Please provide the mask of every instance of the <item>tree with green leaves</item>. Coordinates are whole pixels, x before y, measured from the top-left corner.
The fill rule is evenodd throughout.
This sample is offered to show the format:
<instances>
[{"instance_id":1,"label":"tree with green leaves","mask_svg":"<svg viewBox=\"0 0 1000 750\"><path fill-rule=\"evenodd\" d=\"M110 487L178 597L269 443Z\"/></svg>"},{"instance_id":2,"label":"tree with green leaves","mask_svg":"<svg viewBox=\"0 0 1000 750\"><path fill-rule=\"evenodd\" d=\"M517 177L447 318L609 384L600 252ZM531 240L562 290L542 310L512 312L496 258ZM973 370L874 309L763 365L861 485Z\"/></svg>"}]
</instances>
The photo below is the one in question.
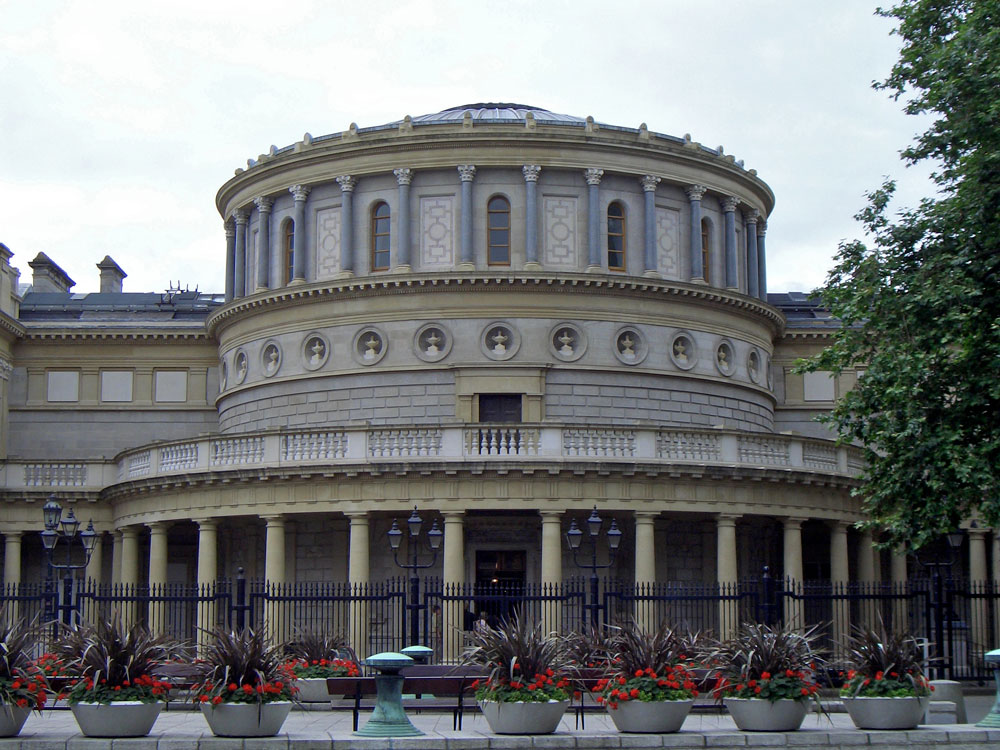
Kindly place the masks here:
<instances>
[{"instance_id":1,"label":"tree with green leaves","mask_svg":"<svg viewBox=\"0 0 1000 750\"><path fill-rule=\"evenodd\" d=\"M833 268L817 294L842 325L825 351L800 365L800 371L865 369L857 384L825 418L843 439L864 445L868 464L860 490L872 530L883 532L884 543L918 548L967 519L1000 528L1000 19L1000 0L906 0L877 14L895 19L902 49L888 79L874 86L904 101L907 114L931 114L934 123L901 154L906 163L929 162L934 168L935 197L923 200L918 207L889 215L895 184L890 180L868 195L869 203L858 215L869 240L841 243Z\"/></svg>"}]
</instances>

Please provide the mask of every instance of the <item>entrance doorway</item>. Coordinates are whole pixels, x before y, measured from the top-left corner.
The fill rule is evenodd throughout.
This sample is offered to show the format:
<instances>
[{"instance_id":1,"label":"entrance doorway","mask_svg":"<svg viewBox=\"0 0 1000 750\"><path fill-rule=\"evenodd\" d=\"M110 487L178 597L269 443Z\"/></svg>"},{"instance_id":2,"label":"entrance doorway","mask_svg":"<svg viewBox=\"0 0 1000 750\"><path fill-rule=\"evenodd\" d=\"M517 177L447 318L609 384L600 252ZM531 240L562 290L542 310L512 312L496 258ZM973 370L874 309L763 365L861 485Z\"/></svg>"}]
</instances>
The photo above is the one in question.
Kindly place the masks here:
<instances>
[{"instance_id":1,"label":"entrance doorway","mask_svg":"<svg viewBox=\"0 0 1000 750\"><path fill-rule=\"evenodd\" d=\"M476 601L476 618L485 611L488 624L494 627L502 620L510 619L516 612L525 588L526 554L525 550L477 550L476 555L475 595Z\"/></svg>"}]
</instances>

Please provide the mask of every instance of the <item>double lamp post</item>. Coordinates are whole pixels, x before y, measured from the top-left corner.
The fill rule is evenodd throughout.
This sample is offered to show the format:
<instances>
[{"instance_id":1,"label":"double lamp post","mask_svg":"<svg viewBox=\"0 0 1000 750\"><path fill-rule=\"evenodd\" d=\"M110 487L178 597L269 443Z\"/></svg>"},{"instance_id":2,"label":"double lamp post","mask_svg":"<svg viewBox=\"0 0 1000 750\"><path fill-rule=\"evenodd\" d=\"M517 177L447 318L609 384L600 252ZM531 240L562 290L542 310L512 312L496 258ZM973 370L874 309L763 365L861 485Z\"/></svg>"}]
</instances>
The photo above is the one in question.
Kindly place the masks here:
<instances>
[{"instance_id":1,"label":"double lamp post","mask_svg":"<svg viewBox=\"0 0 1000 750\"><path fill-rule=\"evenodd\" d=\"M62 603L58 607L61 616L60 620L68 626L71 622L74 608L73 599L74 571L86 569L99 538L91 520L85 530L80 530L81 523L76 517L72 508L63 516L62 507L51 494L43 507L44 530L41 535L51 577L52 571L63 571ZM60 543L64 551L63 561L58 563L56 553ZM83 561L73 554L74 549L78 546L83 549Z\"/></svg>"}]
</instances>

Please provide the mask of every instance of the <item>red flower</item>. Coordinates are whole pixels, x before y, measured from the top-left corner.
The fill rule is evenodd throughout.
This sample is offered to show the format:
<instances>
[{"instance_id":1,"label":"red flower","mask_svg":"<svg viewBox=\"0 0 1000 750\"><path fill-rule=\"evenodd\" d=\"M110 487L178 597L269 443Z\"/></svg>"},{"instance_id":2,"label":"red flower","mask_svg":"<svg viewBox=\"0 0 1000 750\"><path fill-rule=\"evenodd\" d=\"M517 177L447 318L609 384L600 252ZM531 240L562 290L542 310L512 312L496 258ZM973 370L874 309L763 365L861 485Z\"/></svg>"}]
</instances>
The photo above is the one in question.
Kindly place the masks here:
<instances>
[{"instance_id":1,"label":"red flower","mask_svg":"<svg viewBox=\"0 0 1000 750\"><path fill-rule=\"evenodd\" d=\"M212 704L214 705L218 705L222 703L223 701L222 697L217 695L212 700Z\"/></svg>"},{"instance_id":2,"label":"red flower","mask_svg":"<svg viewBox=\"0 0 1000 750\"><path fill-rule=\"evenodd\" d=\"M808 688L803 687L801 690L801 694L804 696L809 696L810 692Z\"/></svg>"},{"instance_id":3,"label":"red flower","mask_svg":"<svg viewBox=\"0 0 1000 750\"><path fill-rule=\"evenodd\" d=\"M771 677L771 673L766 671L761 673L761 679L766 680L770 679Z\"/></svg>"},{"instance_id":4,"label":"red flower","mask_svg":"<svg viewBox=\"0 0 1000 750\"><path fill-rule=\"evenodd\" d=\"M630 692L630 697L634 698L638 698L639 696L639 692L638 688L632 688Z\"/></svg>"}]
</instances>

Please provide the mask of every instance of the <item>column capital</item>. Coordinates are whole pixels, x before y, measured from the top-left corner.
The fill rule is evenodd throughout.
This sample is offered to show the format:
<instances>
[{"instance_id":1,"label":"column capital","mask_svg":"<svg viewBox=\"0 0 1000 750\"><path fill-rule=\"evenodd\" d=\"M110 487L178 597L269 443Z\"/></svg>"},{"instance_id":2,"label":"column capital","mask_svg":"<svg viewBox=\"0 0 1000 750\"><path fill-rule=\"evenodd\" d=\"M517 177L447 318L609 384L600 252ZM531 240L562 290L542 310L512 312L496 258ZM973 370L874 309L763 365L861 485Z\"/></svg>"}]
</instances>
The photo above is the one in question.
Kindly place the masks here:
<instances>
[{"instance_id":1,"label":"column capital","mask_svg":"<svg viewBox=\"0 0 1000 750\"><path fill-rule=\"evenodd\" d=\"M151 534L156 533L165 533L173 526L173 522L167 521L155 521L144 524L149 530Z\"/></svg>"},{"instance_id":2,"label":"column capital","mask_svg":"<svg viewBox=\"0 0 1000 750\"><path fill-rule=\"evenodd\" d=\"M565 513L565 511L559 510L539 510L538 513L543 520L548 519L554 519L561 520Z\"/></svg>"},{"instance_id":3,"label":"column capital","mask_svg":"<svg viewBox=\"0 0 1000 750\"><path fill-rule=\"evenodd\" d=\"M684 190L690 201L700 201L708 189L704 186L695 184L687 186Z\"/></svg>"},{"instance_id":4,"label":"column capital","mask_svg":"<svg viewBox=\"0 0 1000 750\"><path fill-rule=\"evenodd\" d=\"M522 168L522 173L526 182L537 182L540 174L541 168L539 165L524 165Z\"/></svg>"},{"instance_id":5,"label":"column capital","mask_svg":"<svg viewBox=\"0 0 1000 750\"><path fill-rule=\"evenodd\" d=\"M476 171L475 165L460 165L456 168L460 175L460 182L469 182L473 181Z\"/></svg>"},{"instance_id":6,"label":"column capital","mask_svg":"<svg viewBox=\"0 0 1000 750\"><path fill-rule=\"evenodd\" d=\"M442 510L440 513L446 523L449 521L455 522L456 521L463 521L466 514L466 510Z\"/></svg>"},{"instance_id":7,"label":"column capital","mask_svg":"<svg viewBox=\"0 0 1000 750\"><path fill-rule=\"evenodd\" d=\"M266 196L258 196L254 201L259 213L266 214L270 213L273 207L274 199Z\"/></svg>"},{"instance_id":8,"label":"column capital","mask_svg":"<svg viewBox=\"0 0 1000 750\"><path fill-rule=\"evenodd\" d=\"M284 526L287 518L282 514L275 514L273 515L261 515L260 518L266 522L267 527L273 527Z\"/></svg>"},{"instance_id":9,"label":"column capital","mask_svg":"<svg viewBox=\"0 0 1000 750\"><path fill-rule=\"evenodd\" d=\"M757 224L757 230L756 232L758 237L765 237L767 228L765 221L759 220Z\"/></svg>"},{"instance_id":10,"label":"column capital","mask_svg":"<svg viewBox=\"0 0 1000 750\"><path fill-rule=\"evenodd\" d=\"M311 189L308 185L297 184L289 187L289 191L293 196L295 202L301 202L305 201Z\"/></svg>"},{"instance_id":11,"label":"column capital","mask_svg":"<svg viewBox=\"0 0 1000 750\"><path fill-rule=\"evenodd\" d=\"M409 168L398 168L393 170L393 173L396 178L399 185L410 185L413 177L413 171Z\"/></svg>"},{"instance_id":12,"label":"column capital","mask_svg":"<svg viewBox=\"0 0 1000 750\"><path fill-rule=\"evenodd\" d=\"M137 526L131 525L120 527L116 531L121 534L123 539L126 538L134 538L138 536L139 530Z\"/></svg>"},{"instance_id":13,"label":"column capital","mask_svg":"<svg viewBox=\"0 0 1000 750\"><path fill-rule=\"evenodd\" d=\"M599 185L604 174L604 170L597 168L588 168L583 171L584 179L589 186L595 186Z\"/></svg>"},{"instance_id":14,"label":"column capital","mask_svg":"<svg viewBox=\"0 0 1000 750\"><path fill-rule=\"evenodd\" d=\"M963 529L970 539L975 536L978 539L984 539L987 533L988 533L988 529L980 528L966 528Z\"/></svg>"},{"instance_id":15,"label":"column capital","mask_svg":"<svg viewBox=\"0 0 1000 750\"><path fill-rule=\"evenodd\" d=\"M759 220L760 216L760 212L756 209L751 209L751 210L744 212L744 217L747 224L756 225Z\"/></svg>"},{"instance_id":16,"label":"column capital","mask_svg":"<svg viewBox=\"0 0 1000 750\"><path fill-rule=\"evenodd\" d=\"M235 230L235 226L233 222L228 220L224 222L224 232L227 239L231 239L235 238L236 231Z\"/></svg>"},{"instance_id":17,"label":"column capital","mask_svg":"<svg viewBox=\"0 0 1000 750\"><path fill-rule=\"evenodd\" d=\"M740 200L734 196L725 196L721 201L724 213L735 212L736 208L740 204Z\"/></svg>"},{"instance_id":18,"label":"column capital","mask_svg":"<svg viewBox=\"0 0 1000 750\"><path fill-rule=\"evenodd\" d=\"M633 512L636 522L642 521L643 522L651 522L660 516L660 511L646 511L638 510Z\"/></svg>"},{"instance_id":19,"label":"column capital","mask_svg":"<svg viewBox=\"0 0 1000 750\"><path fill-rule=\"evenodd\" d=\"M735 526L737 521L742 518L742 514L722 513L718 513L715 517L717 526Z\"/></svg>"},{"instance_id":20,"label":"column capital","mask_svg":"<svg viewBox=\"0 0 1000 750\"><path fill-rule=\"evenodd\" d=\"M368 520L370 515L369 511L361 510L349 510L342 513L353 523L356 520Z\"/></svg>"},{"instance_id":21,"label":"column capital","mask_svg":"<svg viewBox=\"0 0 1000 750\"><path fill-rule=\"evenodd\" d=\"M845 521L837 519L827 520L827 524L832 531L838 532L842 532L846 533L847 529L851 525L850 522Z\"/></svg>"},{"instance_id":22,"label":"column capital","mask_svg":"<svg viewBox=\"0 0 1000 750\"><path fill-rule=\"evenodd\" d=\"M218 519L214 518L203 518L199 519L191 519L199 526L199 530L206 529L214 529L218 528Z\"/></svg>"},{"instance_id":23,"label":"column capital","mask_svg":"<svg viewBox=\"0 0 1000 750\"><path fill-rule=\"evenodd\" d=\"M653 175L645 175L640 180L643 191L648 193L654 191L661 180L661 178Z\"/></svg>"},{"instance_id":24,"label":"column capital","mask_svg":"<svg viewBox=\"0 0 1000 750\"><path fill-rule=\"evenodd\" d=\"M234 210L232 215L234 223L238 226L247 224L249 217L249 209L242 207Z\"/></svg>"},{"instance_id":25,"label":"column capital","mask_svg":"<svg viewBox=\"0 0 1000 750\"><path fill-rule=\"evenodd\" d=\"M787 517L782 519L783 526L786 530L791 529L800 529L802 524L809 519L805 517Z\"/></svg>"},{"instance_id":26,"label":"column capital","mask_svg":"<svg viewBox=\"0 0 1000 750\"><path fill-rule=\"evenodd\" d=\"M345 193L353 192L357 183L357 178L350 175L343 175L335 178L342 192Z\"/></svg>"}]
</instances>

